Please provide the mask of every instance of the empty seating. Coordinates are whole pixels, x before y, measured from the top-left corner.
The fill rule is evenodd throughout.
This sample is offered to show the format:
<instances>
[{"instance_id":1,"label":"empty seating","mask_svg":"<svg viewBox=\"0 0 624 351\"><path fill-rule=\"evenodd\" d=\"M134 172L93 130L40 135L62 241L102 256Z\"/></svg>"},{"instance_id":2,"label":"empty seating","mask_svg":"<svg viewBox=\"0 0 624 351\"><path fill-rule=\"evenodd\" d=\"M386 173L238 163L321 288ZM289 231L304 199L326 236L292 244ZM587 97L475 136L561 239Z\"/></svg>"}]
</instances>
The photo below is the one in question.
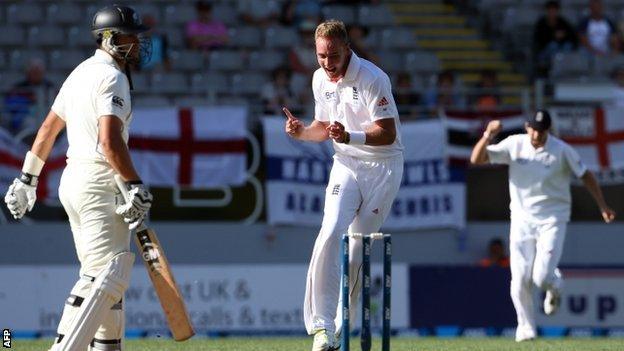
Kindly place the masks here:
<instances>
[{"instance_id":1,"label":"empty seating","mask_svg":"<svg viewBox=\"0 0 624 351\"><path fill-rule=\"evenodd\" d=\"M325 18L332 18L343 21L346 25L356 23L355 11L353 6L339 5L329 5L322 8L322 13Z\"/></svg>"},{"instance_id":2,"label":"empty seating","mask_svg":"<svg viewBox=\"0 0 624 351\"><path fill-rule=\"evenodd\" d=\"M203 73L205 74L200 73L194 74L191 79L191 91L194 93L217 93L215 94L225 93L229 92L229 84L227 76L224 74L216 72Z\"/></svg>"},{"instance_id":3,"label":"empty seating","mask_svg":"<svg viewBox=\"0 0 624 351\"><path fill-rule=\"evenodd\" d=\"M180 24L182 25L196 18L196 12L192 4L179 3L181 4L169 5L165 7L165 19L166 23L171 24Z\"/></svg>"},{"instance_id":4,"label":"empty seating","mask_svg":"<svg viewBox=\"0 0 624 351\"><path fill-rule=\"evenodd\" d=\"M272 70L279 66L284 65L286 61L286 54L280 51L267 50L261 51L252 52L249 57L249 69L254 70Z\"/></svg>"},{"instance_id":5,"label":"empty seating","mask_svg":"<svg viewBox=\"0 0 624 351\"><path fill-rule=\"evenodd\" d=\"M410 72L419 73L437 73L440 69L440 64L439 60L436 55L430 52L424 51L417 51L408 53L405 57L405 69Z\"/></svg>"},{"instance_id":6,"label":"empty seating","mask_svg":"<svg viewBox=\"0 0 624 351\"><path fill-rule=\"evenodd\" d=\"M211 52L209 58L209 66L211 70L220 70L231 71L238 70L242 69L244 65L244 61L241 53L237 51L225 51L221 50Z\"/></svg>"},{"instance_id":7,"label":"empty seating","mask_svg":"<svg viewBox=\"0 0 624 351\"><path fill-rule=\"evenodd\" d=\"M586 53L579 53L575 52L573 53L559 53L555 55L552 61L551 77L556 78L571 78L580 75L589 75L590 60Z\"/></svg>"},{"instance_id":8,"label":"empty seating","mask_svg":"<svg viewBox=\"0 0 624 351\"><path fill-rule=\"evenodd\" d=\"M361 25L368 26L378 26L389 25L393 24L394 19L392 13L386 6L382 5L361 5L358 12L359 22Z\"/></svg>"},{"instance_id":9,"label":"empty seating","mask_svg":"<svg viewBox=\"0 0 624 351\"><path fill-rule=\"evenodd\" d=\"M28 36L28 42L30 46L37 47L45 47L62 46L66 41L66 37L64 31L58 26L34 26L29 29Z\"/></svg>"},{"instance_id":10,"label":"empty seating","mask_svg":"<svg viewBox=\"0 0 624 351\"><path fill-rule=\"evenodd\" d=\"M228 30L229 34L229 45L236 48L260 48L263 44L262 33L259 29L255 27L248 26L246 27L241 27L231 28Z\"/></svg>"},{"instance_id":11,"label":"empty seating","mask_svg":"<svg viewBox=\"0 0 624 351\"><path fill-rule=\"evenodd\" d=\"M44 17L44 13L40 5L36 3L25 3L19 3L8 6L6 15L7 17L7 22L11 23L24 24L34 24L41 23Z\"/></svg>"},{"instance_id":12,"label":"empty seating","mask_svg":"<svg viewBox=\"0 0 624 351\"><path fill-rule=\"evenodd\" d=\"M184 74L178 73L156 73L152 75L151 86L151 91L155 93L176 94L180 94L184 93L188 91L188 83Z\"/></svg>"},{"instance_id":13,"label":"empty seating","mask_svg":"<svg viewBox=\"0 0 624 351\"><path fill-rule=\"evenodd\" d=\"M248 94L252 94L256 95L260 93L262 87L267 80L267 76L263 74L254 73L248 72L242 73L237 73L232 76L232 86L231 91L235 94L243 95Z\"/></svg>"},{"instance_id":14,"label":"empty seating","mask_svg":"<svg viewBox=\"0 0 624 351\"><path fill-rule=\"evenodd\" d=\"M50 60L49 67L56 70L67 70L65 71L73 70L76 66L89 57L89 54L82 50L75 50L77 49L70 50L64 49L66 50L55 50L51 52L50 56Z\"/></svg>"},{"instance_id":15,"label":"empty seating","mask_svg":"<svg viewBox=\"0 0 624 351\"><path fill-rule=\"evenodd\" d=\"M3 33L0 36L0 46L20 46L24 44L25 35L25 31L21 27L15 26L0 26L0 33Z\"/></svg>"},{"instance_id":16,"label":"empty seating","mask_svg":"<svg viewBox=\"0 0 624 351\"><path fill-rule=\"evenodd\" d=\"M46 15L48 23L55 24L72 24L80 22L83 18L81 7L76 4L67 2L63 3L60 2L49 5L46 10Z\"/></svg>"},{"instance_id":17,"label":"empty seating","mask_svg":"<svg viewBox=\"0 0 624 351\"><path fill-rule=\"evenodd\" d=\"M204 55L202 52L186 50L180 51L172 51L170 56L172 67L174 71L195 71L200 70L204 68Z\"/></svg>"},{"instance_id":18,"label":"empty seating","mask_svg":"<svg viewBox=\"0 0 624 351\"><path fill-rule=\"evenodd\" d=\"M293 28L278 26L274 26L267 29L265 33L265 43L267 48L286 48L290 47L294 45L298 42L298 37L296 32Z\"/></svg>"}]
</instances>

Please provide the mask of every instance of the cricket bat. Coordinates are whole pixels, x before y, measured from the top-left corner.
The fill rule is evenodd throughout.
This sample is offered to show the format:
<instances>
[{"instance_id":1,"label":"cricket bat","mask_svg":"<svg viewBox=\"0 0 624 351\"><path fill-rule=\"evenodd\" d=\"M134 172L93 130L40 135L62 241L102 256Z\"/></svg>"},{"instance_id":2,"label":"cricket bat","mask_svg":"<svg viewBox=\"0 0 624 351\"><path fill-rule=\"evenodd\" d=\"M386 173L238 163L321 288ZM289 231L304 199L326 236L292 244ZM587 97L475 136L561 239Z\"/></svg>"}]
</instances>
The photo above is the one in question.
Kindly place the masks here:
<instances>
[{"instance_id":1,"label":"cricket bat","mask_svg":"<svg viewBox=\"0 0 624 351\"><path fill-rule=\"evenodd\" d=\"M195 334L182 296L177 285L162 247L154 230L147 227L144 223L139 226L134 233L134 240L137 246L164 312L174 339L177 341L183 341L189 339ZM127 188L124 181L119 175L115 175L115 180L119 189L123 195L126 202L129 201Z\"/></svg>"}]
</instances>

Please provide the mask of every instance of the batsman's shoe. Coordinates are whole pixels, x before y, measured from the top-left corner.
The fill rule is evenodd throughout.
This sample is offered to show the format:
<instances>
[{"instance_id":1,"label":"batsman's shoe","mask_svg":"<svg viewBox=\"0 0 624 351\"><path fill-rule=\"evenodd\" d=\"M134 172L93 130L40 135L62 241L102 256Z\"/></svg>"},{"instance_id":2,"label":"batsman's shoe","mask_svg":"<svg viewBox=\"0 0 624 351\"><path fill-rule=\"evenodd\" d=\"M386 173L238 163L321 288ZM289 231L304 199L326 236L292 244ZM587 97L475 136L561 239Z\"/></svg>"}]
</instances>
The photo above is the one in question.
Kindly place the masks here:
<instances>
[{"instance_id":1,"label":"batsman's shoe","mask_svg":"<svg viewBox=\"0 0 624 351\"><path fill-rule=\"evenodd\" d=\"M554 289L549 289L546 293L543 306L545 314L549 316L555 314L558 309L560 305L561 299L559 291L558 291Z\"/></svg>"},{"instance_id":2,"label":"batsman's shoe","mask_svg":"<svg viewBox=\"0 0 624 351\"><path fill-rule=\"evenodd\" d=\"M313 344L312 351L332 351L334 346L334 337L333 333L329 333L324 329L317 331L314 335L314 340Z\"/></svg>"}]
</instances>

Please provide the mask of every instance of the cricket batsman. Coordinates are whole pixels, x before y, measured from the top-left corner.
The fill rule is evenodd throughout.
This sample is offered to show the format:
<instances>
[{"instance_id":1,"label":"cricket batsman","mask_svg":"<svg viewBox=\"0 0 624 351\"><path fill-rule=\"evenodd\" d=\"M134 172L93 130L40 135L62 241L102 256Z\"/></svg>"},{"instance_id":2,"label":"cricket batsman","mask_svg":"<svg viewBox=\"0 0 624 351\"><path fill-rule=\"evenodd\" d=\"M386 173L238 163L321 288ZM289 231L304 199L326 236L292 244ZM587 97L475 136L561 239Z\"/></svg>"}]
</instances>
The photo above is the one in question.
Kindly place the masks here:
<instances>
[{"instance_id":1,"label":"cricket batsman","mask_svg":"<svg viewBox=\"0 0 624 351\"><path fill-rule=\"evenodd\" d=\"M114 5L102 8L94 16L91 27L97 46L96 53L76 67L63 84L24 161L21 175L13 181L6 194L5 201L14 219L20 219L35 206L36 190L39 175L59 133L66 127L68 140L67 163L60 182L59 196L69 219L80 267L80 275L66 302L52 351L74 351L95 350L119 351L123 348L124 326L123 295L128 286L134 257L129 248L130 234L129 228L136 228L143 220L152 204L152 196L143 184L132 163L127 145L129 124L131 120L131 69L140 62L142 53L150 52L138 35L149 29L141 23L138 13L129 7ZM129 189L130 201L123 205L114 180L115 173L121 175Z\"/></svg>"},{"instance_id":2,"label":"cricket batsman","mask_svg":"<svg viewBox=\"0 0 624 351\"><path fill-rule=\"evenodd\" d=\"M525 124L526 134L511 135L498 144L488 145L500 131L503 125L497 120L489 122L485 132L472 151L471 164L509 164L509 184L511 221L510 236L511 297L516 311L518 324L515 339L518 342L535 339L537 335L533 302L533 286L545 291L544 312L548 315L554 314L559 306L563 279L557 267L562 253L567 224L570 218L571 203L570 186L572 176L580 178L597 203L603 220L609 224L615 217L615 212L606 204L600 187L593 173L586 168L578 154L570 145L550 134L552 120L547 110L540 110L530 117Z\"/></svg>"},{"instance_id":3,"label":"cricket batsman","mask_svg":"<svg viewBox=\"0 0 624 351\"><path fill-rule=\"evenodd\" d=\"M341 332L340 283L340 246L342 234L348 233L377 233L389 213L399 188L403 171L403 147L401 141L399 116L391 91L391 84L388 75L372 63L359 57L351 50L345 26L341 21L331 20L318 25L315 32L316 57L320 67L314 72L312 85L315 102L315 114L313 122L307 126L284 108L287 118L285 126L286 133L295 139L316 142L332 139L335 151L334 159L325 196L324 215L320 231L315 243L307 276L304 306L304 318L307 332L314 337L312 351L323 351L334 350L339 347L338 336ZM350 247L350 305L356 306L359 291L362 241L351 238ZM350 311L357 311L354 306Z\"/></svg>"}]
</instances>

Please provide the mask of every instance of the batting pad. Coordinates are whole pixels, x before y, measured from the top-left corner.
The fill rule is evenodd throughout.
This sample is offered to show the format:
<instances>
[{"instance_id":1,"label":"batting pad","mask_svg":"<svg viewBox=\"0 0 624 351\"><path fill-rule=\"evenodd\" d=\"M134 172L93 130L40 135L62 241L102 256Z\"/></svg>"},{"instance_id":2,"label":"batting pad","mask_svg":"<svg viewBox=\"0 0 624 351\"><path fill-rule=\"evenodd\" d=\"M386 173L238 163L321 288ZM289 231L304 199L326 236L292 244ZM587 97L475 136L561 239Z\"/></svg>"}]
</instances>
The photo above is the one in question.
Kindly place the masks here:
<instances>
[{"instance_id":1,"label":"batting pad","mask_svg":"<svg viewBox=\"0 0 624 351\"><path fill-rule=\"evenodd\" d=\"M54 350L63 351L85 351L93 339L96 332L103 320L110 311L111 307L118 302L122 297L129 284L130 274L134 261L134 254L130 252L122 252L112 258L110 262L96 278L93 284L91 291L82 304L80 310L70 324L68 332L59 344L57 344Z\"/></svg>"}]
</instances>

